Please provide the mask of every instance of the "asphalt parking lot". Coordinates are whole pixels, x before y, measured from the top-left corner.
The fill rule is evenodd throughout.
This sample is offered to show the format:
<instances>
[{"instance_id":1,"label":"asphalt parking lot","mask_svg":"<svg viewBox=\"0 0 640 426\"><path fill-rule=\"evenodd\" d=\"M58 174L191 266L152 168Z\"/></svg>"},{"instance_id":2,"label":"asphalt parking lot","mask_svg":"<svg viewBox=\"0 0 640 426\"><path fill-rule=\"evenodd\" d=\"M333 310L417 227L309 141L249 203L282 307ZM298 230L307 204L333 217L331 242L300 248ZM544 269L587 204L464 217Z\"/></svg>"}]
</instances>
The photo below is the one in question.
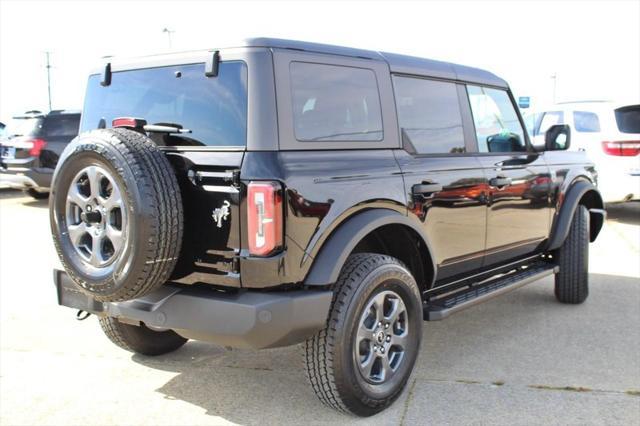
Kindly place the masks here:
<instances>
[{"instance_id":1,"label":"asphalt parking lot","mask_svg":"<svg viewBox=\"0 0 640 426\"><path fill-rule=\"evenodd\" d=\"M425 323L422 351L408 388L390 409L371 419L358 419L338 414L320 405L306 383L298 347L258 351L232 350L194 341L172 354L154 358L132 355L115 347L102 334L94 317L78 323L74 311L56 305L51 269L58 264L49 233L47 202L32 200L18 192L0 189L0 423L4 425L67 424L89 425L126 424L170 425L185 424L301 424L336 423L417 424L640 424L640 202L614 207L598 241L590 247L591 294L585 305L568 306L555 303L550 277L439 322Z\"/></svg>"}]
</instances>

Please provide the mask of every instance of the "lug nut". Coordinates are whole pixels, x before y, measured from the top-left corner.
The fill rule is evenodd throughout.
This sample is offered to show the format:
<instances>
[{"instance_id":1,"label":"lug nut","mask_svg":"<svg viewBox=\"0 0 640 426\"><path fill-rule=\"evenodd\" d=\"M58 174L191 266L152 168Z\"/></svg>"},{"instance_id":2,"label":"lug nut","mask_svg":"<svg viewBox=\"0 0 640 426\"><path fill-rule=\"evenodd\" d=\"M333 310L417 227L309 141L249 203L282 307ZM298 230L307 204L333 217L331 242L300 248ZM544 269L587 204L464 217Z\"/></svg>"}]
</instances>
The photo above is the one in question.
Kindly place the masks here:
<instances>
[{"instance_id":1,"label":"lug nut","mask_svg":"<svg viewBox=\"0 0 640 426\"><path fill-rule=\"evenodd\" d=\"M384 354L385 352L385 351L384 347L381 347L380 350L380 352Z\"/></svg>"},{"instance_id":2,"label":"lug nut","mask_svg":"<svg viewBox=\"0 0 640 426\"><path fill-rule=\"evenodd\" d=\"M377 345L375 345L374 344L373 349L374 352L377 351Z\"/></svg>"},{"instance_id":3,"label":"lug nut","mask_svg":"<svg viewBox=\"0 0 640 426\"><path fill-rule=\"evenodd\" d=\"M386 340L388 342L392 341L391 340L391 336L389 335L387 335Z\"/></svg>"},{"instance_id":4,"label":"lug nut","mask_svg":"<svg viewBox=\"0 0 640 426\"><path fill-rule=\"evenodd\" d=\"M389 328L389 323L386 323L385 326L385 328Z\"/></svg>"},{"instance_id":5,"label":"lug nut","mask_svg":"<svg viewBox=\"0 0 640 426\"><path fill-rule=\"evenodd\" d=\"M92 211L92 209L91 205L87 205L86 208L86 209L88 212Z\"/></svg>"},{"instance_id":6,"label":"lug nut","mask_svg":"<svg viewBox=\"0 0 640 426\"><path fill-rule=\"evenodd\" d=\"M382 322L379 322L378 325L378 327L381 327L382 326Z\"/></svg>"}]
</instances>

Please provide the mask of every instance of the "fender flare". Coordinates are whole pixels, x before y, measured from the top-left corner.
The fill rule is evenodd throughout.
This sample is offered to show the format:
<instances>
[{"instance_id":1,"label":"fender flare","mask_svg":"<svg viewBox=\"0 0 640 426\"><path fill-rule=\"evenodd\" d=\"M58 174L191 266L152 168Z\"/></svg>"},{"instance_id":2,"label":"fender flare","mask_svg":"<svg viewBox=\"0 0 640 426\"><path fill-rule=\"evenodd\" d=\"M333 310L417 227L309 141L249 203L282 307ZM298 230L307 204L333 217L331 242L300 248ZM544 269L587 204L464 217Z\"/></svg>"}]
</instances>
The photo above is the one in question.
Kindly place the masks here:
<instances>
[{"instance_id":1,"label":"fender flare","mask_svg":"<svg viewBox=\"0 0 640 426\"><path fill-rule=\"evenodd\" d=\"M358 214L348 219L335 230L324 243L309 272L303 284L311 286L322 286L335 283L338 279L341 270L348 257L356 246L363 238L376 229L386 225L395 224L404 225L414 230L420 236L430 255L433 269L432 280L437 274L437 267L430 244L425 238L420 227L406 216L394 210L382 209L373 209Z\"/></svg>"},{"instance_id":2,"label":"fender flare","mask_svg":"<svg viewBox=\"0 0 640 426\"><path fill-rule=\"evenodd\" d=\"M554 250L560 248L568 235L573 216L579 204L585 204L590 213L590 241L593 242L602 228L606 215L601 195L595 186L587 181L581 180L571 185L568 190L560 208L560 211L554 223L548 245L548 250ZM584 196L589 197L588 202L580 203Z\"/></svg>"}]
</instances>

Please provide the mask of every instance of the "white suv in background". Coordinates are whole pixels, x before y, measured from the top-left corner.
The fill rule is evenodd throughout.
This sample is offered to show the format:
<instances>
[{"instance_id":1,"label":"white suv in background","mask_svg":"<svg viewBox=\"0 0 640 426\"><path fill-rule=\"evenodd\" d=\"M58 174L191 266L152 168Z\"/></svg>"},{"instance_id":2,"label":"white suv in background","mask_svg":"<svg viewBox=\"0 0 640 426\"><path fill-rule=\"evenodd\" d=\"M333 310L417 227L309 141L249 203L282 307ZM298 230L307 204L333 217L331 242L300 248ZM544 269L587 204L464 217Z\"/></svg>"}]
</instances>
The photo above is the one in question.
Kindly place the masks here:
<instances>
[{"instance_id":1,"label":"white suv in background","mask_svg":"<svg viewBox=\"0 0 640 426\"><path fill-rule=\"evenodd\" d=\"M544 133L551 126L557 124L568 124L571 128L571 143L570 150L584 150L595 164L598 172L598 185L605 202L619 202L640 199L640 105L623 104L607 101L582 101L561 103L539 110L529 112L525 119L530 134L535 146L544 146Z\"/></svg>"}]
</instances>

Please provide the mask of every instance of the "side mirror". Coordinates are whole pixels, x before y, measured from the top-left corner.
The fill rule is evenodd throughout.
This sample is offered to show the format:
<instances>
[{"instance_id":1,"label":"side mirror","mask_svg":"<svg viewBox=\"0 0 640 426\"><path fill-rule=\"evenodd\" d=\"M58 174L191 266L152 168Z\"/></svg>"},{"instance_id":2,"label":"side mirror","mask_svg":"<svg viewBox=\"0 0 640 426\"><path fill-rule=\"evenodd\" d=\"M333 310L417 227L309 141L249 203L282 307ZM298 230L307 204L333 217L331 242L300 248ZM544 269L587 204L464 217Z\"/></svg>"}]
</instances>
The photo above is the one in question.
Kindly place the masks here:
<instances>
[{"instance_id":1,"label":"side mirror","mask_svg":"<svg viewBox=\"0 0 640 426\"><path fill-rule=\"evenodd\" d=\"M545 151L566 150L570 147L571 131L569 125L554 125L549 127L545 134Z\"/></svg>"}]
</instances>

